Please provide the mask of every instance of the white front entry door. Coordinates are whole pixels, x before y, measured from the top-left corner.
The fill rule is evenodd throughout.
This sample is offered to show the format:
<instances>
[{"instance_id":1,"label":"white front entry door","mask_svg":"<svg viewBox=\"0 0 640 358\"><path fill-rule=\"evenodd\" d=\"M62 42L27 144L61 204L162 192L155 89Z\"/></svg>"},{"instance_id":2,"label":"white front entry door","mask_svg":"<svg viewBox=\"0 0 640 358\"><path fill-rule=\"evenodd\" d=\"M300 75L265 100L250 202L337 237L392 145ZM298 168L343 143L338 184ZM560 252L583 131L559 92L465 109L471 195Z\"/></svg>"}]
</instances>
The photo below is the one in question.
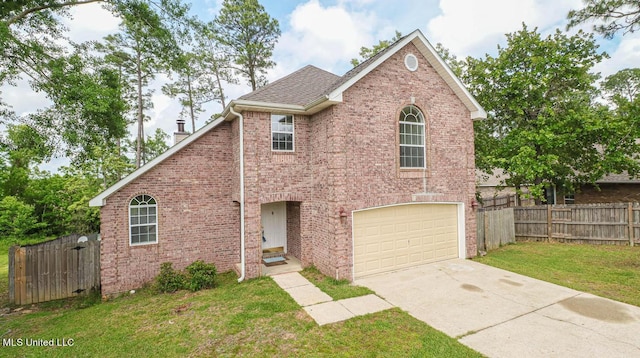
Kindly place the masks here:
<instances>
[{"instance_id":1,"label":"white front entry door","mask_svg":"<svg viewBox=\"0 0 640 358\"><path fill-rule=\"evenodd\" d=\"M275 202L261 205L261 217L263 234L262 241L262 248L265 249L281 247L287 252L287 231L286 208L286 202Z\"/></svg>"}]
</instances>

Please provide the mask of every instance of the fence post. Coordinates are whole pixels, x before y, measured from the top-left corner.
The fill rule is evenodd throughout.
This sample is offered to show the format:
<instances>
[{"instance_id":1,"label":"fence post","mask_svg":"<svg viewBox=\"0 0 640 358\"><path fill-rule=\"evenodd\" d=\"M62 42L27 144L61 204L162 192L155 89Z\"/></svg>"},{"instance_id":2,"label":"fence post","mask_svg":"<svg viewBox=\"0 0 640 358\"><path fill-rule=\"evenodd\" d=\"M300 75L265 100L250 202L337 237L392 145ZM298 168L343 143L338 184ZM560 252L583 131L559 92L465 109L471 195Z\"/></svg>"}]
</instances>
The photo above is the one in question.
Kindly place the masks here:
<instances>
[{"instance_id":1,"label":"fence post","mask_svg":"<svg viewBox=\"0 0 640 358\"><path fill-rule=\"evenodd\" d=\"M633 215L634 217L633 209L633 205L630 201L628 204L628 222L629 240L630 246L633 247L634 245L634 234Z\"/></svg>"},{"instance_id":2,"label":"fence post","mask_svg":"<svg viewBox=\"0 0 640 358\"><path fill-rule=\"evenodd\" d=\"M15 256L16 246L11 246L8 253L9 257L8 269L9 295L9 303L15 303L15 264L16 264L15 260Z\"/></svg>"},{"instance_id":3,"label":"fence post","mask_svg":"<svg viewBox=\"0 0 640 358\"><path fill-rule=\"evenodd\" d=\"M550 242L552 238L552 207L551 205L547 205L547 231L548 241Z\"/></svg>"}]
</instances>

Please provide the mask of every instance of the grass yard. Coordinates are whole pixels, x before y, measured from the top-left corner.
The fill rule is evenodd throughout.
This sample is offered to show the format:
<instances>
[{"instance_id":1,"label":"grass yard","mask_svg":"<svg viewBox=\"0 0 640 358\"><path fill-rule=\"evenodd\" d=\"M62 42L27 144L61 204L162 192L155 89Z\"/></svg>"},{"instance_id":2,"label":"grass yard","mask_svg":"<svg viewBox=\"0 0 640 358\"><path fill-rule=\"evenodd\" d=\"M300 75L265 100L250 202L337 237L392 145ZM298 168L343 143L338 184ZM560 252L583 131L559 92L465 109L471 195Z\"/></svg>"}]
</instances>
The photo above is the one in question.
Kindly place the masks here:
<instances>
[{"instance_id":1,"label":"grass yard","mask_svg":"<svg viewBox=\"0 0 640 358\"><path fill-rule=\"evenodd\" d=\"M586 245L559 243L527 242L520 243L505 246L490 252L486 256L475 259L476 261L531 277L627 303L640 306L640 247L601 245Z\"/></svg>"},{"instance_id":2,"label":"grass yard","mask_svg":"<svg viewBox=\"0 0 640 358\"><path fill-rule=\"evenodd\" d=\"M480 357L481 355L397 308L319 327L293 299L269 278L254 279L238 284L236 274L226 273L218 276L218 288L196 292L181 291L173 294L155 294L149 288L102 303L97 295L92 298L62 300L24 307L22 311L0 315L0 337L4 340L23 339L23 347L0 347L0 356L60 357L81 356L120 357L124 356L147 357L153 356L234 357L240 356L281 357ZM317 270L307 269L305 274L337 298L350 297L369 293L368 290L323 277ZM73 338L73 345L64 347L26 347L27 339L64 340ZM6 272L0 279L0 288L7 290L6 267L0 267L0 272ZM7 250L0 253L2 265L6 266Z\"/></svg>"},{"instance_id":3,"label":"grass yard","mask_svg":"<svg viewBox=\"0 0 640 358\"><path fill-rule=\"evenodd\" d=\"M334 300L337 300L361 296L375 293L366 287L351 285L348 280L338 280L325 276L315 267L308 267L299 273L306 278Z\"/></svg>"}]
</instances>

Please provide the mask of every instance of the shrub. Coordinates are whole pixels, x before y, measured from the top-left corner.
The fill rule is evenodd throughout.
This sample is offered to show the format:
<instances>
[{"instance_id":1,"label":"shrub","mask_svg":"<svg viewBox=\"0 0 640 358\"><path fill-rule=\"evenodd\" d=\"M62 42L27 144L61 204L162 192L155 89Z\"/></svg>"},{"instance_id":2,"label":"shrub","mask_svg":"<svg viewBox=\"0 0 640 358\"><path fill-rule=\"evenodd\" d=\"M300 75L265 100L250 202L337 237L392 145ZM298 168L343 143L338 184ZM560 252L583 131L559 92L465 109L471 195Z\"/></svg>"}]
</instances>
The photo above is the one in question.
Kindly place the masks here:
<instances>
[{"instance_id":1,"label":"shrub","mask_svg":"<svg viewBox=\"0 0 640 358\"><path fill-rule=\"evenodd\" d=\"M161 264L160 274L156 278L156 289L160 292L167 293L171 293L186 288L187 281L185 275L173 269L172 264L173 263L167 262Z\"/></svg>"},{"instance_id":2,"label":"shrub","mask_svg":"<svg viewBox=\"0 0 640 358\"><path fill-rule=\"evenodd\" d=\"M214 264L208 264L201 260L198 260L186 267L188 274L188 279L187 288L192 291L196 291L207 288L212 288L215 286L215 282L216 268Z\"/></svg>"}]
</instances>

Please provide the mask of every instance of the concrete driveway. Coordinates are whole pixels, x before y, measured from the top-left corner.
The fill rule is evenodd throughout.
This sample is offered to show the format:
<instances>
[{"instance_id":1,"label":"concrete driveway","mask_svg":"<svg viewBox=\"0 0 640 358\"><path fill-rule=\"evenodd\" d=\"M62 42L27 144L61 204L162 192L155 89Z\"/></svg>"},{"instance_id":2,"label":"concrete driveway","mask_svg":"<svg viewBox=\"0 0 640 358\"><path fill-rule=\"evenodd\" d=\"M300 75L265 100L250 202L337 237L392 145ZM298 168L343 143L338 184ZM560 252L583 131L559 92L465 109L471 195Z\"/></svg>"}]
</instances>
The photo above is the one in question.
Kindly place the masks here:
<instances>
[{"instance_id":1,"label":"concrete driveway","mask_svg":"<svg viewBox=\"0 0 640 358\"><path fill-rule=\"evenodd\" d=\"M454 259L359 279L354 283L370 288L390 303L406 311L414 317L447 334L458 339L462 343L490 357L640 357L640 308L552 284L468 260Z\"/></svg>"}]
</instances>

